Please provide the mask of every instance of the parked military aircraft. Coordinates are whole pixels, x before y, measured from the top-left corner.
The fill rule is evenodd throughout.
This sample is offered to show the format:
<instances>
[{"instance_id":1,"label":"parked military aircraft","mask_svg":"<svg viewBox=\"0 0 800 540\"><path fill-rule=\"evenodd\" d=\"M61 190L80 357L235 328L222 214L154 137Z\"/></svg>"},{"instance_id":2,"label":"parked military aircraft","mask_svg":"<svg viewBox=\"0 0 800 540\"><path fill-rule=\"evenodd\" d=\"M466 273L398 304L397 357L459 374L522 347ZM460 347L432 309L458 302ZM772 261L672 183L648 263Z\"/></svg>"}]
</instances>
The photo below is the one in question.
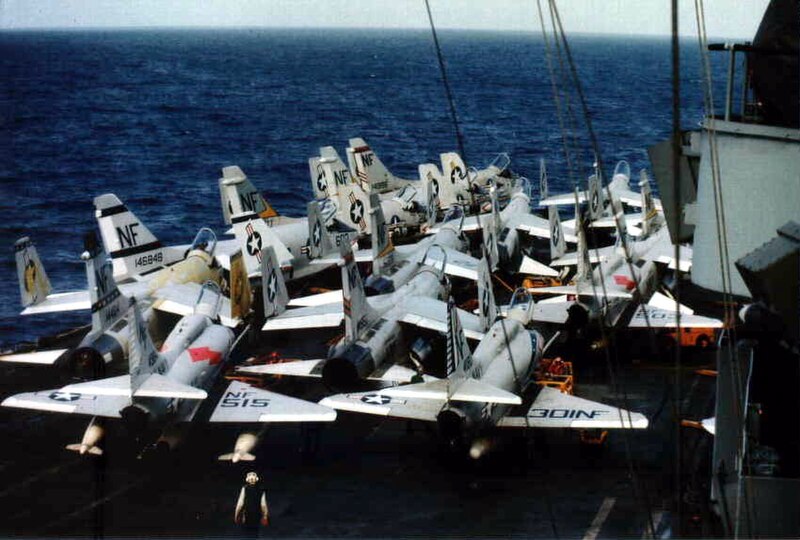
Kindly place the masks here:
<instances>
[{"instance_id":1,"label":"parked military aircraft","mask_svg":"<svg viewBox=\"0 0 800 540\"><path fill-rule=\"evenodd\" d=\"M343 303L295 309L281 312L286 303L286 298L275 306L273 312L281 313L267 321L262 330L294 330L337 325L345 318L345 337L331 348L327 360L312 360L239 368L240 372L320 377L329 385L337 387L348 387L360 379L376 379L390 381L408 381L415 372L397 365L407 359L408 345L412 340L414 327L442 332L446 330L446 304L440 300L447 289L444 273L434 267L425 256L414 265L416 273L408 282L392 293L367 298L350 245L342 244L342 260ZM468 338L478 339L482 337L486 327L483 319L462 311L461 317L464 322ZM421 336L414 348L417 366L423 363L431 348ZM265 269L267 275L279 277L279 272ZM439 246L433 245L428 248L429 252L435 251Z\"/></svg>"},{"instance_id":2,"label":"parked military aircraft","mask_svg":"<svg viewBox=\"0 0 800 540\"><path fill-rule=\"evenodd\" d=\"M627 250L630 262L626 259L624 247L620 244L596 250L596 258L599 264L592 270L590 252L587 246L575 192L576 214L578 221L578 251L573 255L578 269L570 285L528 289L533 294L567 295L547 302L539 322L566 322L568 312L580 306L586 313L586 320L599 318L605 326L615 327L632 302L640 302L628 326L676 327L676 309L681 311L681 325L687 327L722 327L722 322L715 319L694 315L690 308L675 303L656 291L658 280L656 261L674 264L674 253L664 248L665 241L672 247L666 228L649 237L627 242ZM656 215L648 201L643 202L643 231L650 231L649 221ZM616 202L612 202L612 207L616 209L616 219L624 222L624 215ZM563 264L567 256L550 264ZM643 199L648 199L650 191L643 191ZM577 298L578 302L570 301L567 297Z\"/></svg>"},{"instance_id":3,"label":"parked military aircraft","mask_svg":"<svg viewBox=\"0 0 800 540\"><path fill-rule=\"evenodd\" d=\"M22 313L40 313L64 310L69 307L91 309L92 328L75 349L58 349L0 356L0 361L61 365L75 375L92 376L105 373L107 365L114 364L119 368L127 356L130 331L126 314L130 298L136 298L144 307L145 320L152 321L153 310L180 315L191 313L203 281L219 279L218 269L208 265L215 251L215 239L211 230L203 229L197 236L185 260L149 275L146 281L126 283L118 286L113 277L111 262L92 232L85 236L85 250L81 257L85 261L88 290L69 293L76 297L86 297L85 305L51 302L65 297L47 293L50 289L49 281L34 246L26 237L17 242L16 256L23 303L41 299L38 303L32 304ZM220 302L220 318L223 324L235 328L249 311L250 293L240 250L231 256L230 287L231 300L223 297Z\"/></svg>"},{"instance_id":4,"label":"parked military aircraft","mask_svg":"<svg viewBox=\"0 0 800 540\"><path fill-rule=\"evenodd\" d=\"M92 416L81 443L67 447L82 453L102 453L97 445L104 432L102 418L119 418L135 435L154 430L160 434L154 446L173 446L179 439L184 426L192 421L207 396L207 392L217 380L234 344L234 333L217 322L221 295L216 285L209 281L203 286L192 313L182 318L166 339L159 352L154 347L137 304L133 300L129 315L130 333L129 374L93 381L68 385L62 388L17 394L2 401L3 406ZM210 417L210 422L278 422L331 421L335 419L335 412L322 406L255 388L235 380L230 383Z\"/></svg>"},{"instance_id":5,"label":"parked military aircraft","mask_svg":"<svg viewBox=\"0 0 800 540\"><path fill-rule=\"evenodd\" d=\"M426 211L424 206L425 196L422 183L415 181L408 181L397 190L393 191L370 189L367 175L354 176L351 171L342 161L333 147L322 147L319 156L308 159L312 189L317 199L330 215L361 234L371 234L368 214L369 198L373 192L381 195L380 203L390 225L395 229L401 228L416 230L425 219ZM355 161L360 162L367 159L365 154L359 154ZM374 161L373 166L377 165L379 161ZM362 176L368 180L359 180Z\"/></svg>"},{"instance_id":6,"label":"parked military aircraft","mask_svg":"<svg viewBox=\"0 0 800 540\"><path fill-rule=\"evenodd\" d=\"M535 385L532 375L541 359L544 340L539 332L527 329L515 318L495 320L474 353L470 352L455 304L451 298L447 311L447 378L362 392L338 394L323 399L320 403L341 410L438 423L441 436L454 447L468 449L470 456L477 459L491 447L490 440L496 428L514 427L519 428L555 427L562 428L646 428L649 422L643 415L565 394L554 389ZM531 396L532 403L522 408L523 396Z\"/></svg>"}]
</instances>

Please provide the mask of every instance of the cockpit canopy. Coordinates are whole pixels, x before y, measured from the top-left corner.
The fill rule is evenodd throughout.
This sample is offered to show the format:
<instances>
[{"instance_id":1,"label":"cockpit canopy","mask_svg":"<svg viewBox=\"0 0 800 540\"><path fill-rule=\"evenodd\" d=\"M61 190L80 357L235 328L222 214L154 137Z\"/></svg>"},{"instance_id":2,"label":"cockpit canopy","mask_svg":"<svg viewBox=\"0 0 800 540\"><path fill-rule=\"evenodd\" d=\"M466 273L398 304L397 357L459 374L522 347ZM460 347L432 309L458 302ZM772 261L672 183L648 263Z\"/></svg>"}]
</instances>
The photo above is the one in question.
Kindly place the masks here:
<instances>
[{"instance_id":1,"label":"cockpit canopy","mask_svg":"<svg viewBox=\"0 0 800 540\"><path fill-rule=\"evenodd\" d=\"M217 240L215 233L209 228L204 227L200 229L192 243L191 250L200 250L206 253L210 256L213 256L215 251Z\"/></svg>"}]
</instances>

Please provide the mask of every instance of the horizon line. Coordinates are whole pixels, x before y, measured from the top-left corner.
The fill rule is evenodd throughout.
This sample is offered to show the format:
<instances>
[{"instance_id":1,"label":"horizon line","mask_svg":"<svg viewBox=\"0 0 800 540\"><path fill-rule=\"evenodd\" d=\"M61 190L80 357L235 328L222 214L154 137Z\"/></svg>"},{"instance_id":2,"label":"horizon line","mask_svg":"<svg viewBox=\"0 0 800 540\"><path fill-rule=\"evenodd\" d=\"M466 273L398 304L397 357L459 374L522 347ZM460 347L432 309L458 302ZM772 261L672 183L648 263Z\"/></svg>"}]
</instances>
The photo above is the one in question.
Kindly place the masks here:
<instances>
[{"instance_id":1,"label":"horizon line","mask_svg":"<svg viewBox=\"0 0 800 540\"><path fill-rule=\"evenodd\" d=\"M20 26L8 27L0 26L0 32L51 31L88 31L165 30L319 30L352 31L420 31L430 30L430 26L385 27L371 26L295 26L291 25L279 26L261 25L257 26L239 25L224 25L218 26L185 24L183 25L110 25L92 26L88 25L58 26ZM625 33L587 32L575 30L567 33L573 35L607 37L617 37L621 36L659 38L670 38L670 33L629 32ZM542 32L538 30L516 29L503 29L447 27L437 29L437 31L449 31L521 34L527 34L541 36ZM748 40L753 38L737 37L709 36L708 40ZM680 39L695 39L695 34L681 34Z\"/></svg>"}]
</instances>

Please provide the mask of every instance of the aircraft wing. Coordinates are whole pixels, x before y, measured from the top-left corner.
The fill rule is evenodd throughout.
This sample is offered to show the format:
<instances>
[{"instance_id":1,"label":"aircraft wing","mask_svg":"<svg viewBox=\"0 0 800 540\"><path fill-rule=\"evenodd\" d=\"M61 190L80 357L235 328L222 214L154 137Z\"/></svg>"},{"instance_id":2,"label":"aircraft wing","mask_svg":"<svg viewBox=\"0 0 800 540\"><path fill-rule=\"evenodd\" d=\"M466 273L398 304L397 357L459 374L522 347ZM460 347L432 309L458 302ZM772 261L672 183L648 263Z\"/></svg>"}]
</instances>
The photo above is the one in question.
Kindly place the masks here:
<instances>
[{"instance_id":1,"label":"aircraft wing","mask_svg":"<svg viewBox=\"0 0 800 540\"><path fill-rule=\"evenodd\" d=\"M542 387L539 393L525 416L506 416L497 423L499 427L565 428L584 429L614 429L623 428L644 429L648 427L649 422L644 415L570 395L548 387Z\"/></svg>"},{"instance_id":2,"label":"aircraft wing","mask_svg":"<svg viewBox=\"0 0 800 540\"><path fill-rule=\"evenodd\" d=\"M196 302L202 288L201 284L195 283L185 283L181 284L171 284L158 289L152 296L156 299L153 303L153 308L165 312L171 313L182 316L191 315L194 311ZM230 299L223 296L220 299L219 317L222 324L228 327L235 328L241 321L241 319L232 317Z\"/></svg>"},{"instance_id":3,"label":"aircraft wing","mask_svg":"<svg viewBox=\"0 0 800 540\"><path fill-rule=\"evenodd\" d=\"M332 265L341 263L342 259L337 250L336 251L310 261L309 264L314 265ZM353 252L355 261L360 263L365 262L371 262L373 257L371 249L360 249Z\"/></svg>"},{"instance_id":4,"label":"aircraft wing","mask_svg":"<svg viewBox=\"0 0 800 540\"><path fill-rule=\"evenodd\" d=\"M73 414L120 418L119 411L130 404L130 399L125 396L104 396L84 394L76 392L65 391L64 389L53 389L41 391L17 394L7 398L2 402L2 406L7 407L66 413Z\"/></svg>"},{"instance_id":5,"label":"aircraft wing","mask_svg":"<svg viewBox=\"0 0 800 540\"><path fill-rule=\"evenodd\" d=\"M482 225L492 218L492 213L484 213L479 216L475 215L465 217L462 223L461 231L468 232L480 230L482 229ZM441 229L440 225L444 225L441 222L439 225L431 227L426 230L426 234L437 234Z\"/></svg>"},{"instance_id":6,"label":"aircraft wing","mask_svg":"<svg viewBox=\"0 0 800 540\"><path fill-rule=\"evenodd\" d=\"M402 308L404 312L403 316L399 318L401 322L419 327L437 331L443 334L447 332L447 303L431 298L413 296L403 302ZM466 337L470 339L479 340L484 336L479 317L458 308L458 315Z\"/></svg>"},{"instance_id":7,"label":"aircraft wing","mask_svg":"<svg viewBox=\"0 0 800 540\"><path fill-rule=\"evenodd\" d=\"M207 398L207 393L199 388L178 382L163 375L155 373L149 375L133 394L137 397L173 398L184 399L194 399L201 400ZM98 396L118 396L128 398L132 395L130 374L73 384L63 387L61 391L70 393L87 394Z\"/></svg>"},{"instance_id":8,"label":"aircraft wing","mask_svg":"<svg viewBox=\"0 0 800 540\"><path fill-rule=\"evenodd\" d=\"M598 263L616 254L616 246L611 245L594 249L595 248L589 249L589 259L590 263ZM569 252L562 256L551 261L550 266L554 267L559 266L570 266L577 265L578 259L578 252Z\"/></svg>"},{"instance_id":9,"label":"aircraft wing","mask_svg":"<svg viewBox=\"0 0 800 540\"><path fill-rule=\"evenodd\" d=\"M91 307L90 299L88 290L76 291L50 294L40 303L31 305L22 310L21 315L32 315L48 313L83 310L89 310Z\"/></svg>"},{"instance_id":10,"label":"aircraft wing","mask_svg":"<svg viewBox=\"0 0 800 540\"><path fill-rule=\"evenodd\" d=\"M522 402L520 397L515 394L473 378L467 378L457 383L443 379L437 379L433 381L414 384L403 385L382 389L382 393L389 396L409 399L445 401L449 398L450 400L486 403L497 403L517 405ZM455 390L451 387L456 384Z\"/></svg>"},{"instance_id":11,"label":"aircraft wing","mask_svg":"<svg viewBox=\"0 0 800 540\"><path fill-rule=\"evenodd\" d=\"M321 400L319 404L340 410L375 415L420 420L431 422L436 422L438 414L445 404L444 400L429 399L413 400L390 396L379 390L366 392L332 395Z\"/></svg>"},{"instance_id":12,"label":"aircraft wing","mask_svg":"<svg viewBox=\"0 0 800 540\"><path fill-rule=\"evenodd\" d=\"M238 422L242 423L261 422L328 422L336 420L336 411L325 406L288 396L257 388L238 381L232 381L219 401L209 420L213 423L219 423Z\"/></svg>"},{"instance_id":13,"label":"aircraft wing","mask_svg":"<svg viewBox=\"0 0 800 540\"><path fill-rule=\"evenodd\" d=\"M615 197L616 197L623 203L633 207L641 208L642 204L642 197L641 193L630 190L621 189L617 189L613 192ZM657 210L661 211L663 210L661 200L653 197L653 204Z\"/></svg>"},{"instance_id":14,"label":"aircraft wing","mask_svg":"<svg viewBox=\"0 0 800 540\"><path fill-rule=\"evenodd\" d=\"M339 326L344 319L344 315L343 308L341 303L327 304L300 308L288 310L275 317L268 319L262 328L263 331L272 331L306 329L314 328L333 327Z\"/></svg>"},{"instance_id":15,"label":"aircraft wing","mask_svg":"<svg viewBox=\"0 0 800 540\"><path fill-rule=\"evenodd\" d=\"M420 252L412 261L419 263L425 257L426 264L442 270L442 250L446 255L446 263L444 268L444 272L449 275L477 281L477 272L479 260L469 255L454 249L440 246L441 249L432 249L426 253Z\"/></svg>"},{"instance_id":16,"label":"aircraft wing","mask_svg":"<svg viewBox=\"0 0 800 540\"><path fill-rule=\"evenodd\" d=\"M17 353L2 355L0 355L0 361L4 362L21 363L45 365L53 365L68 349L54 349L56 350L37 351L25 353Z\"/></svg>"},{"instance_id":17,"label":"aircraft wing","mask_svg":"<svg viewBox=\"0 0 800 540\"><path fill-rule=\"evenodd\" d=\"M532 236L549 239L551 234L549 220L532 214L520 214L513 217L515 228ZM568 228L562 225L564 237L565 241L572 243L577 243L577 237L574 232L574 228Z\"/></svg>"},{"instance_id":18,"label":"aircraft wing","mask_svg":"<svg viewBox=\"0 0 800 540\"><path fill-rule=\"evenodd\" d=\"M671 269L677 269L683 272L688 272L691 268L692 264L693 252L691 247L681 245L680 254L681 256L679 265L675 265L674 250L674 244L667 242L655 246L642 255L642 258L664 264Z\"/></svg>"},{"instance_id":19,"label":"aircraft wing","mask_svg":"<svg viewBox=\"0 0 800 540\"><path fill-rule=\"evenodd\" d=\"M575 193L565 193L567 194L554 195L540 201L538 206L550 206L554 205L558 206L563 205L575 205ZM582 203L586 201L586 197L585 192L582 191L578 193L578 202Z\"/></svg>"}]
</instances>

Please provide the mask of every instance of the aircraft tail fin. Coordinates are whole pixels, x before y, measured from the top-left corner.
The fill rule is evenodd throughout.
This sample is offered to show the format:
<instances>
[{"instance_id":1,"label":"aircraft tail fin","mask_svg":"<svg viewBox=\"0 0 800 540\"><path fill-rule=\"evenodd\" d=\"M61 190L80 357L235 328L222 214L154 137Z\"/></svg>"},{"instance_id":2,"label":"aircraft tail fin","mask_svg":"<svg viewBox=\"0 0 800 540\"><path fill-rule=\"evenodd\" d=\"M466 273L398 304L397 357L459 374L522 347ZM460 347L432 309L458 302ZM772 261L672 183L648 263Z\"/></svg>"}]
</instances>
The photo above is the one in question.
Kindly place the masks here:
<instances>
[{"instance_id":1,"label":"aircraft tail fin","mask_svg":"<svg viewBox=\"0 0 800 540\"><path fill-rule=\"evenodd\" d=\"M289 302L289 298L282 271L278 263L273 246L267 246L261 261L262 287L264 311L264 318L268 319L285 311L286 306Z\"/></svg>"},{"instance_id":2,"label":"aircraft tail fin","mask_svg":"<svg viewBox=\"0 0 800 540\"><path fill-rule=\"evenodd\" d=\"M165 374L169 366L166 358L157 351L150 336L136 300L131 300L130 317L131 339L129 343L129 367L131 394L135 393L152 374Z\"/></svg>"},{"instance_id":3,"label":"aircraft tail fin","mask_svg":"<svg viewBox=\"0 0 800 540\"><path fill-rule=\"evenodd\" d=\"M442 176L444 180L440 186L440 197L443 203L447 206L454 204L464 205L470 202L469 179L466 166L460 155L454 152L440 154L442 166Z\"/></svg>"},{"instance_id":4,"label":"aircraft tail fin","mask_svg":"<svg viewBox=\"0 0 800 540\"><path fill-rule=\"evenodd\" d=\"M267 224L253 212L232 215L231 219L236 239L242 249L245 264L248 274L253 274L260 271L263 251L267 246L272 246L281 265L290 266L293 258L288 249Z\"/></svg>"},{"instance_id":5,"label":"aircraft tail fin","mask_svg":"<svg viewBox=\"0 0 800 540\"><path fill-rule=\"evenodd\" d=\"M134 213L114 194L105 194L94 198L95 214L104 248L114 263L114 274L127 276L144 273L181 259L183 254L165 247Z\"/></svg>"},{"instance_id":6,"label":"aircraft tail fin","mask_svg":"<svg viewBox=\"0 0 800 540\"><path fill-rule=\"evenodd\" d=\"M553 260L563 256L566 252L566 244L560 217L557 206L551 204L548 208L548 215L550 230L550 236L549 240L550 248L550 254L551 260Z\"/></svg>"},{"instance_id":7,"label":"aircraft tail fin","mask_svg":"<svg viewBox=\"0 0 800 540\"><path fill-rule=\"evenodd\" d=\"M646 172L643 168L640 173L640 181L639 183L642 201L641 218L642 235L646 237L650 232L652 220L658 215L653 200L649 180Z\"/></svg>"},{"instance_id":8,"label":"aircraft tail fin","mask_svg":"<svg viewBox=\"0 0 800 540\"><path fill-rule=\"evenodd\" d=\"M229 295L231 307L231 318L242 320L250 313L252 305L252 292L246 266L241 249L239 249L231 256L230 263L230 285Z\"/></svg>"},{"instance_id":9,"label":"aircraft tail fin","mask_svg":"<svg viewBox=\"0 0 800 540\"><path fill-rule=\"evenodd\" d=\"M441 199L441 187L443 183L443 179L436 164L425 163L419 165L418 170L420 179L424 184L426 188L426 198L428 205L426 217L429 226L433 226L436 220L438 209L445 206Z\"/></svg>"},{"instance_id":10,"label":"aircraft tail fin","mask_svg":"<svg viewBox=\"0 0 800 540\"><path fill-rule=\"evenodd\" d=\"M349 146L347 150L347 155L351 171L356 175L356 180L367 193L375 192L382 193L393 187L393 183L394 177L391 173L365 141L361 138L354 138L349 140Z\"/></svg>"},{"instance_id":11,"label":"aircraft tail fin","mask_svg":"<svg viewBox=\"0 0 800 540\"><path fill-rule=\"evenodd\" d=\"M343 309L345 321L345 338L349 341L354 341L358 339L365 322L371 315L371 309L366 299L362 279L359 272L351 246L348 242L343 242L340 247L342 259Z\"/></svg>"},{"instance_id":12,"label":"aircraft tail fin","mask_svg":"<svg viewBox=\"0 0 800 540\"><path fill-rule=\"evenodd\" d=\"M602 217L604 208L604 200L602 187L602 183L598 172L589 177L588 184L589 217L592 222Z\"/></svg>"},{"instance_id":13,"label":"aircraft tail fin","mask_svg":"<svg viewBox=\"0 0 800 540\"><path fill-rule=\"evenodd\" d=\"M373 192L370 196L370 206L372 245L373 267L373 274L377 276L382 275L387 267L393 264L394 260L394 246L390 237L389 237L379 195Z\"/></svg>"},{"instance_id":14,"label":"aircraft tail fin","mask_svg":"<svg viewBox=\"0 0 800 540\"><path fill-rule=\"evenodd\" d=\"M460 321L458 315L455 303L451 297L448 302L447 323L448 321L447 338L446 369L448 385L448 397L452 396L458 387L467 377L467 370L470 366L472 361L472 356Z\"/></svg>"},{"instance_id":15,"label":"aircraft tail fin","mask_svg":"<svg viewBox=\"0 0 800 540\"><path fill-rule=\"evenodd\" d=\"M369 221L368 210L369 199L367 193L357 184L350 184L339 187L339 211L338 216L340 220L357 231L361 234L370 234L371 230Z\"/></svg>"},{"instance_id":16,"label":"aircraft tail fin","mask_svg":"<svg viewBox=\"0 0 800 540\"><path fill-rule=\"evenodd\" d=\"M222 170L223 177L219 179L219 185L222 202L223 217L226 224L231 224L231 216L245 212L253 212L263 219L273 218L279 215L269 203L250 181L239 166L226 166Z\"/></svg>"},{"instance_id":17,"label":"aircraft tail fin","mask_svg":"<svg viewBox=\"0 0 800 540\"><path fill-rule=\"evenodd\" d=\"M47 296L52 290L50 282L43 266L40 260L36 249L29 237L22 237L14 244L15 257L21 301L23 307L37 304L45 300Z\"/></svg>"},{"instance_id":18,"label":"aircraft tail fin","mask_svg":"<svg viewBox=\"0 0 800 540\"><path fill-rule=\"evenodd\" d=\"M481 259L478 270L478 294L480 325L484 331L488 330L497 317L498 313L494 295L488 261L484 252L484 257Z\"/></svg>"},{"instance_id":19,"label":"aircraft tail fin","mask_svg":"<svg viewBox=\"0 0 800 540\"><path fill-rule=\"evenodd\" d=\"M93 230L84 237L85 252L81 256L85 261L92 320L92 332L102 332L109 328L124 315L130 303L130 299L121 294L113 277L113 268L110 259L99 243Z\"/></svg>"},{"instance_id":20,"label":"aircraft tail fin","mask_svg":"<svg viewBox=\"0 0 800 540\"><path fill-rule=\"evenodd\" d=\"M499 262L499 254L498 237L501 231L501 220L496 188L493 186L489 188L491 204L491 217L485 218L485 222L483 228L483 240L486 247L489 267L492 271L497 269Z\"/></svg>"},{"instance_id":21,"label":"aircraft tail fin","mask_svg":"<svg viewBox=\"0 0 800 540\"><path fill-rule=\"evenodd\" d=\"M325 225L325 221L321 211L319 201L310 201L307 206L309 233L309 254L312 259L316 259L333 251L334 247L334 243Z\"/></svg>"},{"instance_id":22,"label":"aircraft tail fin","mask_svg":"<svg viewBox=\"0 0 800 540\"><path fill-rule=\"evenodd\" d=\"M576 186L575 193L575 219L577 239L578 240L576 249L578 257L577 262L577 269L575 279L577 282L590 277L591 269L588 247L586 240L585 229L581 213L579 201L578 190Z\"/></svg>"},{"instance_id":23,"label":"aircraft tail fin","mask_svg":"<svg viewBox=\"0 0 800 540\"><path fill-rule=\"evenodd\" d=\"M548 196L548 180L545 159L540 157L540 182L539 186L540 190L540 194L539 201L546 199Z\"/></svg>"},{"instance_id":24,"label":"aircraft tail fin","mask_svg":"<svg viewBox=\"0 0 800 540\"><path fill-rule=\"evenodd\" d=\"M323 158L318 156L308 159L312 191L316 199L323 199L336 196L336 187L335 183L329 183L326 176L326 172L323 168Z\"/></svg>"}]
</instances>

